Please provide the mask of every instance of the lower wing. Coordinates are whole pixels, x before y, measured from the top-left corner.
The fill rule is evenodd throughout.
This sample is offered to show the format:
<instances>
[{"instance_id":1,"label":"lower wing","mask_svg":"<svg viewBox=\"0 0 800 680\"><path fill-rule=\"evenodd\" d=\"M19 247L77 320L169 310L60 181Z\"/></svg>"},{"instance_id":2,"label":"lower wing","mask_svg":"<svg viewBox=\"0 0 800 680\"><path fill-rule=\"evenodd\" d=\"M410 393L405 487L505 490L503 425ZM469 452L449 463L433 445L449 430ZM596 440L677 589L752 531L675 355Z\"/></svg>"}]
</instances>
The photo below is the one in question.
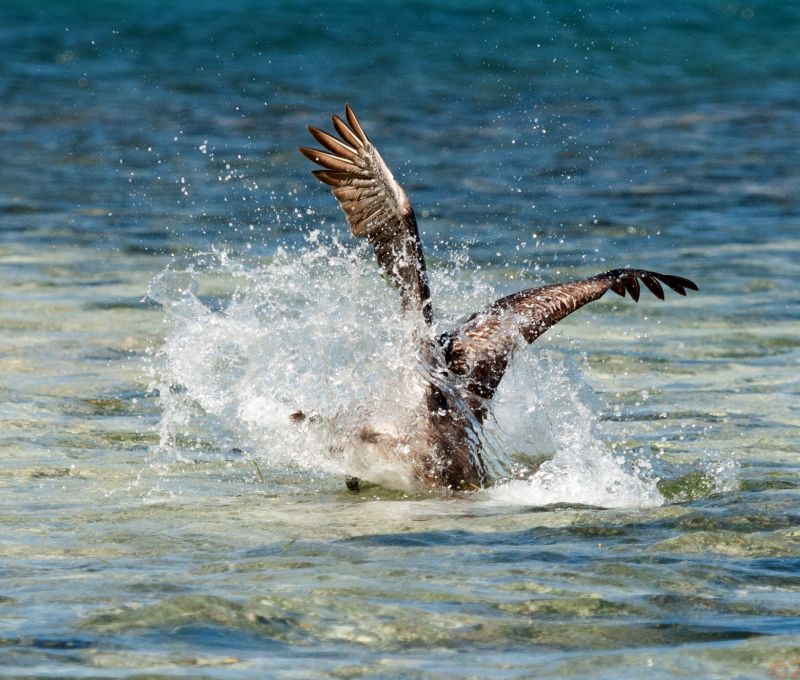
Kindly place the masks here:
<instances>
[{"instance_id":1,"label":"lower wing","mask_svg":"<svg viewBox=\"0 0 800 680\"><path fill-rule=\"evenodd\" d=\"M617 269L586 279L521 291L500 299L481 312L474 315L457 329L440 337L448 368L454 374L464 379L465 387L473 394L483 399L491 399L505 372L512 353L522 337L529 344L562 319L586 304L598 299L610 290L623 297L628 294L637 302L641 291L640 282L659 299L664 300L664 289L662 283L681 295L686 295L686 290L699 290L695 283L683 277L633 269Z\"/></svg>"}]
</instances>

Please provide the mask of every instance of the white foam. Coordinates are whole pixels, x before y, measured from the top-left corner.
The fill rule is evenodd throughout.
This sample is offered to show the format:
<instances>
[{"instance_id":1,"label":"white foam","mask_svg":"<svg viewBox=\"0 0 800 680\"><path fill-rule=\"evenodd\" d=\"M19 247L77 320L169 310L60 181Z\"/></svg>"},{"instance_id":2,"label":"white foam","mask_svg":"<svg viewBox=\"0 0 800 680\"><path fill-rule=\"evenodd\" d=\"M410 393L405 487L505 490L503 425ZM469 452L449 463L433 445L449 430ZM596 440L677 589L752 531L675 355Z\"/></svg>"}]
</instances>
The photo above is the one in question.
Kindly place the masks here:
<instances>
[{"instance_id":1,"label":"white foam","mask_svg":"<svg viewBox=\"0 0 800 680\"><path fill-rule=\"evenodd\" d=\"M163 304L169 331L154 360L154 386L159 389L162 404L161 449L179 454L186 438L199 437L213 447L236 446L268 467L292 466L327 474L353 474L389 487L414 488L411 466L400 452L395 461L374 459L368 446L354 443L353 433L369 423L400 430L415 426L408 404L419 403L423 387L412 340L414 323L400 314L396 291L382 281L366 247L348 248L315 235L301 252L282 252L270 262L256 266L216 253L199 257L181 271L166 270L153 284L149 295ZM561 502L619 507L653 505L663 501L653 481L608 447L596 434L596 419L585 395L587 389L578 369L562 357L538 348L522 350L494 399L494 419L488 421L483 434L491 467L511 477L545 454L551 458L534 472L482 492L490 502L540 505ZM494 291L462 274L463 254L457 254L457 266L434 273L432 284L438 309L463 305L465 299L493 299ZM236 291L221 311L213 311L197 293L204 276L236 282ZM289 417L298 410L309 416L299 424Z\"/></svg>"},{"instance_id":2,"label":"white foam","mask_svg":"<svg viewBox=\"0 0 800 680\"><path fill-rule=\"evenodd\" d=\"M547 351L520 353L506 375L496 396L495 413L498 430L505 435L507 447L513 447L524 456L534 454L550 456L534 473L526 475L524 479L503 480L483 494L493 502L539 506L557 503L581 504L605 507L639 507L659 505L665 501L656 486L657 480L647 474L647 461L632 460L633 456L612 451L599 435L597 417L588 404L592 396L577 367L570 360Z\"/></svg>"}]
</instances>

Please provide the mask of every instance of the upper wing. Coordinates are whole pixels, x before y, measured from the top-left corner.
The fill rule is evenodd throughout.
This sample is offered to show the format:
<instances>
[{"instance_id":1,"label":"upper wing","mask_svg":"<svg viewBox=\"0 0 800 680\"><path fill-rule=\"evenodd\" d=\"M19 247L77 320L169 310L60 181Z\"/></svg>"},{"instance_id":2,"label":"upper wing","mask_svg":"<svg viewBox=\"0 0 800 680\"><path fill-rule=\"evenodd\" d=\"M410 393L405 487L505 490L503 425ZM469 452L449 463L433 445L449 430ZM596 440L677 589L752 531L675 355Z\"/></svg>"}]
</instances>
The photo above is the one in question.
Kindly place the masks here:
<instances>
[{"instance_id":1,"label":"upper wing","mask_svg":"<svg viewBox=\"0 0 800 680\"><path fill-rule=\"evenodd\" d=\"M405 193L365 134L351 108L345 106L346 122L334 114L331 118L338 137L309 125L310 134L326 149L300 148L301 153L325 169L312 172L316 177L333 188L333 192L345 213L354 236L368 238L373 247L382 270L400 290L403 309L420 309L427 323L432 324L431 303L424 258L413 209Z\"/></svg>"},{"instance_id":2,"label":"upper wing","mask_svg":"<svg viewBox=\"0 0 800 680\"><path fill-rule=\"evenodd\" d=\"M639 298L640 290L639 279L659 299L664 299L664 290L660 281L681 295L686 295L686 289L698 290L696 284L683 277L633 269L619 269L582 280L521 291L498 300L486 309L470 317L460 328L440 338L448 367L454 374L464 377L467 389L484 400L492 397L507 367L511 354L522 338L529 344L556 323L582 306L599 298L610 290L624 297L627 291L636 302Z\"/></svg>"}]
</instances>

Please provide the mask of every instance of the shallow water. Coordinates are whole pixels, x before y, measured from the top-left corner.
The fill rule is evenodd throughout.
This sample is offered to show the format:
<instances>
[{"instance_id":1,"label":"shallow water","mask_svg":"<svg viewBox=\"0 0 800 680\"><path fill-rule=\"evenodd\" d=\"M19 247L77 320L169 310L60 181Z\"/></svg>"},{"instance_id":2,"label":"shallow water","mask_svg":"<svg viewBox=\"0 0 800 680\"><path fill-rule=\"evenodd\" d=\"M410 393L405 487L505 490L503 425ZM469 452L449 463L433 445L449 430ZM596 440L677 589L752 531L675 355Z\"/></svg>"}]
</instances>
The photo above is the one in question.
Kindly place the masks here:
<instances>
[{"instance_id":1,"label":"shallow water","mask_svg":"<svg viewBox=\"0 0 800 680\"><path fill-rule=\"evenodd\" d=\"M795 84L800 14L792 4L648 3L603 9L593 3L504 9L481 3L415 3L402 7L233 2L217 3L41 3L0 7L0 142L0 516L0 677L353 677L791 677L800 667L800 515L798 509L800 278L800 96ZM403 467L380 471L386 484L351 495L342 474L369 468L342 436L370 414L391 421L419 384L408 327L364 246L349 239L338 208L294 148L348 100L404 184L419 214L441 329L506 292L627 265L690 276L701 292L664 301L605 299L571 316L521 355L501 387L485 436L493 461L508 478L479 493L455 495L404 489ZM319 424L292 425L287 417L296 407L324 415Z\"/></svg>"}]
</instances>

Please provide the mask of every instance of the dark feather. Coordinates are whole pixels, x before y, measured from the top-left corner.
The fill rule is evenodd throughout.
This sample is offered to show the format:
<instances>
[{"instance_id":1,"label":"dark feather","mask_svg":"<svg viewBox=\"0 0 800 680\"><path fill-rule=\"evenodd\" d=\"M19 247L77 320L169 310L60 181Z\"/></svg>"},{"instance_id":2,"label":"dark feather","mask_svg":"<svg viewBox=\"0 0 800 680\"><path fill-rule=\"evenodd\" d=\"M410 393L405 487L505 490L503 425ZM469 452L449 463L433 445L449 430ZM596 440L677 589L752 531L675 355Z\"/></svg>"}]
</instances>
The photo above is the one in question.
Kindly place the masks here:
<instances>
[{"instance_id":1,"label":"dark feather","mask_svg":"<svg viewBox=\"0 0 800 680\"><path fill-rule=\"evenodd\" d=\"M637 277L634 275L623 278L626 287L632 298L636 302L638 302L640 295L640 288Z\"/></svg>"},{"instance_id":2,"label":"dark feather","mask_svg":"<svg viewBox=\"0 0 800 680\"><path fill-rule=\"evenodd\" d=\"M664 300L664 292L663 288L655 277L650 272L645 272L640 277L642 281L655 296L660 300Z\"/></svg>"}]
</instances>

